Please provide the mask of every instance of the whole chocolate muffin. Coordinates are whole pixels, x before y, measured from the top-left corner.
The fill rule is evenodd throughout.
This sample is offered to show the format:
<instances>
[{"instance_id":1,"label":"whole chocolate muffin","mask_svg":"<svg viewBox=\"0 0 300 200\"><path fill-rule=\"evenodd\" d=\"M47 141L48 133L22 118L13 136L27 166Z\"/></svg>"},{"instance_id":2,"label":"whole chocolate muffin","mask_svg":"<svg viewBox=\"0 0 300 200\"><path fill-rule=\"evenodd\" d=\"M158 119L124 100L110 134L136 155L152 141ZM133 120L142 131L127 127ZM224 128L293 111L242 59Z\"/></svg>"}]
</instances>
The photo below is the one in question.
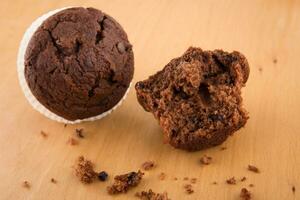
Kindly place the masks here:
<instances>
[{"instance_id":1,"label":"whole chocolate muffin","mask_svg":"<svg viewBox=\"0 0 300 200\"><path fill-rule=\"evenodd\" d=\"M101 114L111 109L121 100L128 88L133 77L134 69L134 59L132 47L123 28L113 18L97 9L89 8L76 7L62 10L46 19L37 29L31 38L26 50L24 63L25 67L24 71L27 84L35 98L44 106L52 112L59 116L71 121L93 117Z\"/></svg>"},{"instance_id":2,"label":"whole chocolate muffin","mask_svg":"<svg viewBox=\"0 0 300 200\"><path fill-rule=\"evenodd\" d=\"M159 123L163 130L165 140L175 147L192 151L206 148L220 144L225 141L227 137L245 125L248 118L247 112L242 106L241 88L244 87L249 75L249 66L247 60L241 53L237 52L228 53L221 50L208 51L204 51L199 48L190 47L182 56L172 60L160 71L146 80L138 82L135 86L138 100L145 110L152 113L158 119Z\"/></svg>"}]
</instances>

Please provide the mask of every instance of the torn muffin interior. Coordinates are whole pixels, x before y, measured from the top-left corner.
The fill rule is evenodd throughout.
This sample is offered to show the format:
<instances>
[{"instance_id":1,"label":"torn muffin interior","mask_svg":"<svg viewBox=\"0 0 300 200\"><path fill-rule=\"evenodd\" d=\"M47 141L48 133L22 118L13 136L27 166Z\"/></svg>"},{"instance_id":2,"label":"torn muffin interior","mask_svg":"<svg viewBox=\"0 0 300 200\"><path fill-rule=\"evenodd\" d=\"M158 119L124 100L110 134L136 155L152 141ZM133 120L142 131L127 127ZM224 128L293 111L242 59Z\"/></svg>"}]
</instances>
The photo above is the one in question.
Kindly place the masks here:
<instances>
[{"instance_id":1,"label":"torn muffin interior","mask_svg":"<svg viewBox=\"0 0 300 200\"><path fill-rule=\"evenodd\" d=\"M96 179L97 175L97 174L94 170L94 165L91 161L86 159L82 156L79 156L76 162L75 169L75 174L82 183L86 183L87 184L91 183Z\"/></svg>"},{"instance_id":2,"label":"torn muffin interior","mask_svg":"<svg viewBox=\"0 0 300 200\"><path fill-rule=\"evenodd\" d=\"M249 67L246 59L241 53L237 52L228 53L221 50L207 51L203 51L199 48L190 47L183 56L173 59L163 69L147 79L136 84L137 97L139 102L145 110L154 114L163 130L165 141L176 147L191 150L197 150L220 144L230 135L235 131L244 126L248 118L247 112L242 106L241 88L244 87L249 75Z\"/></svg>"},{"instance_id":3,"label":"torn muffin interior","mask_svg":"<svg viewBox=\"0 0 300 200\"><path fill-rule=\"evenodd\" d=\"M140 170L137 172L131 172L126 174L114 176L114 183L110 186L107 187L107 190L110 195L121 193L125 193L131 188L137 186L140 182L144 174Z\"/></svg>"}]
</instances>

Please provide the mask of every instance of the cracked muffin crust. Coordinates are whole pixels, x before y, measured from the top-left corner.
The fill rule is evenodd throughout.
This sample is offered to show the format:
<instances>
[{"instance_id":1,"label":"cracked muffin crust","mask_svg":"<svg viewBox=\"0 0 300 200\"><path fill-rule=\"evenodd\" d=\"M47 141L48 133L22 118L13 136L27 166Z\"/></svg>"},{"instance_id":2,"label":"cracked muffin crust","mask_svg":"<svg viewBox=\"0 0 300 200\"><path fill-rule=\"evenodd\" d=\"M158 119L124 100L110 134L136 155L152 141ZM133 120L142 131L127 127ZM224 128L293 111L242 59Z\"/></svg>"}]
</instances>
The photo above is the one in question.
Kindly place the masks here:
<instances>
[{"instance_id":1,"label":"cracked muffin crust","mask_svg":"<svg viewBox=\"0 0 300 200\"><path fill-rule=\"evenodd\" d=\"M133 76L134 68L134 59L132 47L123 28L111 17L104 13L93 8L85 8L77 7L63 10L46 19L33 35L27 47L25 57L25 75L26 81L32 93L39 102L52 112L68 120L73 121L79 119L83 119L99 115L111 109L121 100L128 88Z\"/></svg>"},{"instance_id":2,"label":"cracked muffin crust","mask_svg":"<svg viewBox=\"0 0 300 200\"><path fill-rule=\"evenodd\" d=\"M146 80L137 82L135 87L136 89L138 101L146 111L153 113L163 130L165 141L175 147L192 151L206 148L220 144L225 141L227 137L245 125L248 118L247 112L242 106L241 88L244 87L249 75L249 66L247 60L241 53L237 52L228 53L221 50L208 51L204 51L199 48L190 47L183 55L170 61L162 70L151 76Z\"/></svg>"}]
</instances>

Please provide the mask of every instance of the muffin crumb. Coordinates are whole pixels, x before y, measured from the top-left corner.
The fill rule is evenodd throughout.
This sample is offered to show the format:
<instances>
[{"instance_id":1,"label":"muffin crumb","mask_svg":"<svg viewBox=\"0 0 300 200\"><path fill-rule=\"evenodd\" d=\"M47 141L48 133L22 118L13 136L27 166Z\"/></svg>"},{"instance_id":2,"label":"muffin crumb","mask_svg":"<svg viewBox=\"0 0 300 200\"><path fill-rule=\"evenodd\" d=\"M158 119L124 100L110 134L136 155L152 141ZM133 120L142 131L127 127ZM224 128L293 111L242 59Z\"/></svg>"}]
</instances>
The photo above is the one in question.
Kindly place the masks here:
<instances>
[{"instance_id":1,"label":"muffin crumb","mask_svg":"<svg viewBox=\"0 0 300 200\"><path fill-rule=\"evenodd\" d=\"M176 177L174 177L173 180L176 181L179 179Z\"/></svg>"},{"instance_id":2,"label":"muffin crumb","mask_svg":"<svg viewBox=\"0 0 300 200\"><path fill-rule=\"evenodd\" d=\"M31 186L29 182L27 181L23 181L22 186L25 188L29 189Z\"/></svg>"},{"instance_id":3,"label":"muffin crumb","mask_svg":"<svg viewBox=\"0 0 300 200\"><path fill-rule=\"evenodd\" d=\"M242 177L240 181L242 182L246 181L247 178L246 177Z\"/></svg>"},{"instance_id":4,"label":"muffin crumb","mask_svg":"<svg viewBox=\"0 0 300 200\"><path fill-rule=\"evenodd\" d=\"M219 184L215 181L211 184L215 185Z\"/></svg>"},{"instance_id":5,"label":"muffin crumb","mask_svg":"<svg viewBox=\"0 0 300 200\"><path fill-rule=\"evenodd\" d=\"M90 160L86 160L83 156L81 156L77 159L75 169L75 174L81 182L87 184L91 183L96 179L97 175L97 174L94 170L94 165Z\"/></svg>"},{"instance_id":6,"label":"muffin crumb","mask_svg":"<svg viewBox=\"0 0 300 200\"><path fill-rule=\"evenodd\" d=\"M73 146L80 144L79 143L79 141L72 137L70 137L67 142L67 144L69 144Z\"/></svg>"},{"instance_id":7,"label":"muffin crumb","mask_svg":"<svg viewBox=\"0 0 300 200\"><path fill-rule=\"evenodd\" d=\"M64 124L64 128L68 127L67 126L67 124Z\"/></svg>"},{"instance_id":8,"label":"muffin crumb","mask_svg":"<svg viewBox=\"0 0 300 200\"><path fill-rule=\"evenodd\" d=\"M256 173L260 173L260 170L256 167L252 165L248 165L248 170Z\"/></svg>"},{"instance_id":9,"label":"muffin crumb","mask_svg":"<svg viewBox=\"0 0 300 200\"><path fill-rule=\"evenodd\" d=\"M246 188L242 188L240 194L240 198L243 200L250 200L252 195L251 196L250 190L249 192Z\"/></svg>"},{"instance_id":10,"label":"muffin crumb","mask_svg":"<svg viewBox=\"0 0 300 200\"><path fill-rule=\"evenodd\" d=\"M292 191L295 195L296 190L295 186L292 186Z\"/></svg>"},{"instance_id":11,"label":"muffin crumb","mask_svg":"<svg viewBox=\"0 0 300 200\"><path fill-rule=\"evenodd\" d=\"M161 193L156 193L154 192L150 189L147 191L138 192L134 195L137 197L142 200L171 200L168 197L168 196L167 192Z\"/></svg>"},{"instance_id":12,"label":"muffin crumb","mask_svg":"<svg viewBox=\"0 0 300 200\"><path fill-rule=\"evenodd\" d=\"M191 184L186 184L185 183L184 188L187 194L191 194L195 192L194 191Z\"/></svg>"},{"instance_id":13,"label":"muffin crumb","mask_svg":"<svg viewBox=\"0 0 300 200\"><path fill-rule=\"evenodd\" d=\"M211 164L212 160L212 157L205 155L204 156L200 158L200 160L201 164L206 165L207 165Z\"/></svg>"},{"instance_id":14,"label":"muffin crumb","mask_svg":"<svg viewBox=\"0 0 300 200\"><path fill-rule=\"evenodd\" d=\"M278 61L277 58L274 58L273 61L274 64L277 64Z\"/></svg>"},{"instance_id":15,"label":"muffin crumb","mask_svg":"<svg viewBox=\"0 0 300 200\"><path fill-rule=\"evenodd\" d=\"M40 134L41 134L43 138L47 138L48 136L48 134L42 130L41 129Z\"/></svg>"},{"instance_id":16,"label":"muffin crumb","mask_svg":"<svg viewBox=\"0 0 300 200\"><path fill-rule=\"evenodd\" d=\"M221 147L220 150L223 151L227 149L227 147Z\"/></svg>"},{"instance_id":17,"label":"muffin crumb","mask_svg":"<svg viewBox=\"0 0 300 200\"><path fill-rule=\"evenodd\" d=\"M184 177L183 180L186 181L190 179L188 177Z\"/></svg>"},{"instance_id":18,"label":"muffin crumb","mask_svg":"<svg viewBox=\"0 0 300 200\"><path fill-rule=\"evenodd\" d=\"M84 138L83 131L85 130L82 128L78 129L75 129L75 132L78 138Z\"/></svg>"},{"instance_id":19,"label":"muffin crumb","mask_svg":"<svg viewBox=\"0 0 300 200\"><path fill-rule=\"evenodd\" d=\"M154 168L155 166L155 165L154 161L147 161L142 164L142 168L147 171Z\"/></svg>"},{"instance_id":20,"label":"muffin crumb","mask_svg":"<svg viewBox=\"0 0 300 200\"><path fill-rule=\"evenodd\" d=\"M56 184L57 182L57 180L53 178L51 178L51 183L52 183Z\"/></svg>"},{"instance_id":21,"label":"muffin crumb","mask_svg":"<svg viewBox=\"0 0 300 200\"><path fill-rule=\"evenodd\" d=\"M120 193L126 193L130 188L135 187L139 184L144 174L140 170L137 172L131 172L126 174L114 176L114 183L110 186L107 187L107 192L111 195L117 194Z\"/></svg>"},{"instance_id":22,"label":"muffin crumb","mask_svg":"<svg viewBox=\"0 0 300 200\"><path fill-rule=\"evenodd\" d=\"M254 184L251 183L250 185L249 183L249 187L254 187Z\"/></svg>"},{"instance_id":23,"label":"muffin crumb","mask_svg":"<svg viewBox=\"0 0 300 200\"><path fill-rule=\"evenodd\" d=\"M234 185L236 184L236 180L235 177L233 177L226 180L226 182L227 184Z\"/></svg>"},{"instance_id":24,"label":"muffin crumb","mask_svg":"<svg viewBox=\"0 0 300 200\"><path fill-rule=\"evenodd\" d=\"M193 178L189 181L193 184L196 184L197 180L197 178Z\"/></svg>"},{"instance_id":25,"label":"muffin crumb","mask_svg":"<svg viewBox=\"0 0 300 200\"><path fill-rule=\"evenodd\" d=\"M167 175L163 172L159 174L159 179L161 180L165 180L166 176Z\"/></svg>"}]
</instances>

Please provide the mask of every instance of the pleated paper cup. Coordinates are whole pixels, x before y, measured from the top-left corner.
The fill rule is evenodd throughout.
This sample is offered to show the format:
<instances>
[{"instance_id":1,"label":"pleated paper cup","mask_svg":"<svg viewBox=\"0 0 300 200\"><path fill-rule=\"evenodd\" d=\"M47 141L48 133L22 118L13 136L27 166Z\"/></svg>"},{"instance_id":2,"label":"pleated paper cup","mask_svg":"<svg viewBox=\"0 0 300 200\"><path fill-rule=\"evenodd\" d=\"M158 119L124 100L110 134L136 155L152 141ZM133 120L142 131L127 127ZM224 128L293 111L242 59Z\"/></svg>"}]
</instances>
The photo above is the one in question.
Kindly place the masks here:
<instances>
[{"instance_id":1,"label":"pleated paper cup","mask_svg":"<svg viewBox=\"0 0 300 200\"><path fill-rule=\"evenodd\" d=\"M25 78L25 54L26 50L31 38L35 32L40 26L43 22L51 16L63 10L67 9L72 7L66 7L58 9L49 12L41 16L34 21L29 27L26 31L21 41L18 54L17 61L17 70L19 81L19 83L26 98L32 107L39 112L48 118L55 121L67 124L73 124L80 123L86 121L93 121L98 120L108 115L123 103L128 94L132 84L131 82L127 90L122 98L114 107L107 111L102 113L99 115L83 119L79 119L72 121L66 119L52 112L39 102L33 94L28 86L27 82Z\"/></svg>"}]
</instances>

